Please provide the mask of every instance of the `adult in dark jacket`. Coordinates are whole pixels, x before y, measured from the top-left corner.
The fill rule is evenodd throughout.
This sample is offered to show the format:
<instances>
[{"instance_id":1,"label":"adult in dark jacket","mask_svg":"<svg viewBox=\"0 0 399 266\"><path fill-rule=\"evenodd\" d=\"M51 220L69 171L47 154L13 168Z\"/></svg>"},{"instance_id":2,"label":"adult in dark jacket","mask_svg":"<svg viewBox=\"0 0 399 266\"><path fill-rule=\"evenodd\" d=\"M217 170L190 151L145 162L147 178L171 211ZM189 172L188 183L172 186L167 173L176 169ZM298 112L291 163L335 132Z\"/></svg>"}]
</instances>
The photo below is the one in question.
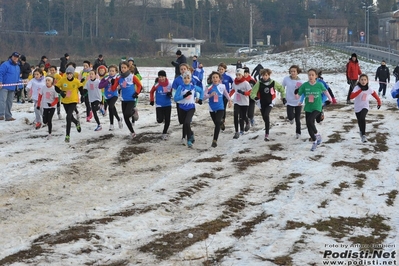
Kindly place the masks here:
<instances>
[{"instance_id":1,"label":"adult in dark jacket","mask_svg":"<svg viewBox=\"0 0 399 266\"><path fill-rule=\"evenodd\" d=\"M180 64L185 63L187 63L187 59L186 58L179 49L178 51L177 49L176 54L177 57L176 61L172 61L171 63L175 68L175 78L176 78L181 75L180 70Z\"/></svg>"},{"instance_id":2,"label":"adult in dark jacket","mask_svg":"<svg viewBox=\"0 0 399 266\"><path fill-rule=\"evenodd\" d=\"M63 58L62 56L60 59L61 60L59 72L61 76L62 75L64 74L66 70L66 66L68 63L70 57L68 53L65 53Z\"/></svg>"},{"instance_id":3,"label":"adult in dark jacket","mask_svg":"<svg viewBox=\"0 0 399 266\"><path fill-rule=\"evenodd\" d=\"M41 58L41 60L39 62L38 66L40 67L42 64L44 67L44 69L47 73L49 66L50 68L50 63L46 62L48 61L48 59L44 54Z\"/></svg>"},{"instance_id":4,"label":"adult in dark jacket","mask_svg":"<svg viewBox=\"0 0 399 266\"><path fill-rule=\"evenodd\" d=\"M393 74L395 77L395 82L398 82L399 80L399 63L395 68L393 72Z\"/></svg>"},{"instance_id":5,"label":"adult in dark jacket","mask_svg":"<svg viewBox=\"0 0 399 266\"><path fill-rule=\"evenodd\" d=\"M19 62L20 68L20 76L23 82L25 83L27 83L29 75L31 72L31 68L30 64L26 62L27 60L25 55L21 55L20 58L20 64ZM25 102L26 90L26 84L25 85L24 83L23 88L17 90L17 101L18 103L20 99L21 104Z\"/></svg>"},{"instance_id":6,"label":"adult in dark jacket","mask_svg":"<svg viewBox=\"0 0 399 266\"><path fill-rule=\"evenodd\" d=\"M347 104L349 104L351 103L350 99L350 95L352 92L357 83L359 77L362 73L360 69L360 68L356 53L353 53L346 66L346 71L347 83L350 85L347 97Z\"/></svg>"},{"instance_id":7,"label":"adult in dark jacket","mask_svg":"<svg viewBox=\"0 0 399 266\"><path fill-rule=\"evenodd\" d=\"M386 61L382 60L381 65L377 69L375 77L375 81L379 80L379 87L378 96L380 96L382 91L382 97L385 98L386 91L387 85L390 81L390 74L389 69L386 65Z\"/></svg>"},{"instance_id":8,"label":"adult in dark jacket","mask_svg":"<svg viewBox=\"0 0 399 266\"><path fill-rule=\"evenodd\" d=\"M95 61L93 66L93 70L97 70L98 67L102 65L105 65L103 66L107 67L107 65L104 59L102 54L101 53Z\"/></svg>"},{"instance_id":9,"label":"adult in dark jacket","mask_svg":"<svg viewBox=\"0 0 399 266\"><path fill-rule=\"evenodd\" d=\"M20 78L20 74L19 59L20 53L14 52L7 61L3 62L0 67L0 120L12 121L16 120L12 116L11 112L13 101L15 91L18 85Z\"/></svg>"},{"instance_id":10,"label":"adult in dark jacket","mask_svg":"<svg viewBox=\"0 0 399 266\"><path fill-rule=\"evenodd\" d=\"M264 68L261 64L258 64L253 70L251 74L252 78L253 77L257 82L259 78L260 80L260 70Z\"/></svg>"}]
</instances>

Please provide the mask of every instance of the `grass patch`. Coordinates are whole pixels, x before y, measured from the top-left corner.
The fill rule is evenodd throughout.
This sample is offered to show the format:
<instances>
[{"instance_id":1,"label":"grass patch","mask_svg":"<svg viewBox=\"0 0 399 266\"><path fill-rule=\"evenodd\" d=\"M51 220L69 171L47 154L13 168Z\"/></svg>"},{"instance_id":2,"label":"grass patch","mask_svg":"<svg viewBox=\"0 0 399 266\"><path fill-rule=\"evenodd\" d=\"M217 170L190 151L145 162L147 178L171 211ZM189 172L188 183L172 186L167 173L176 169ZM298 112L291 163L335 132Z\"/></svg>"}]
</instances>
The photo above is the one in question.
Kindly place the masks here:
<instances>
[{"instance_id":1,"label":"grass patch","mask_svg":"<svg viewBox=\"0 0 399 266\"><path fill-rule=\"evenodd\" d=\"M279 143L271 145L270 144L269 149L272 151L280 151L284 150L283 146Z\"/></svg>"},{"instance_id":2,"label":"grass patch","mask_svg":"<svg viewBox=\"0 0 399 266\"><path fill-rule=\"evenodd\" d=\"M222 161L222 157L218 155L215 155L217 156L206 158L198 159L194 162L202 163L200 162L220 162Z\"/></svg>"},{"instance_id":3,"label":"grass patch","mask_svg":"<svg viewBox=\"0 0 399 266\"><path fill-rule=\"evenodd\" d=\"M337 143L342 141L341 134L338 132L336 132L328 136L328 140L324 142L328 144L329 143Z\"/></svg>"},{"instance_id":4,"label":"grass patch","mask_svg":"<svg viewBox=\"0 0 399 266\"><path fill-rule=\"evenodd\" d=\"M389 135L390 134L386 133L377 132L375 136L376 137L369 138L369 141L374 142L374 146L373 144L374 150L376 152L384 152L388 151L387 139Z\"/></svg>"},{"instance_id":5,"label":"grass patch","mask_svg":"<svg viewBox=\"0 0 399 266\"><path fill-rule=\"evenodd\" d=\"M328 200L323 200L325 201L322 201L318 207L319 208L325 208L328 204Z\"/></svg>"},{"instance_id":6,"label":"grass patch","mask_svg":"<svg viewBox=\"0 0 399 266\"><path fill-rule=\"evenodd\" d=\"M395 199L398 193L398 190L392 190L392 191L388 193L388 200L387 198L386 202L388 206L393 206L394 202Z\"/></svg>"},{"instance_id":7,"label":"grass patch","mask_svg":"<svg viewBox=\"0 0 399 266\"><path fill-rule=\"evenodd\" d=\"M238 238L249 235L253 232L254 227L258 224L259 224L272 215L266 215L264 212L250 220L242 223L243 226L242 227L235 230L233 234L233 236Z\"/></svg>"},{"instance_id":8,"label":"grass patch","mask_svg":"<svg viewBox=\"0 0 399 266\"><path fill-rule=\"evenodd\" d=\"M319 185L317 186L325 187L331 182L329 181L325 181L316 185Z\"/></svg>"},{"instance_id":9,"label":"grass patch","mask_svg":"<svg viewBox=\"0 0 399 266\"><path fill-rule=\"evenodd\" d=\"M119 155L117 158L119 164L123 164L126 163L132 159L136 156L147 152L148 150L147 148L135 146L127 146L123 147L119 154Z\"/></svg>"},{"instance_id":10,"label":"grass patch","mask_svg":"<svg viewBox=\"0 0 399 266\"><path fill-rule=\"evenodd\" d=\"M365 174L361 173L357 175L354 176L357 178L354 183L355 184L357 188L362 188L364 184L364 182L367 178Z\"/></svg>"},{"instance_id":11,"label":"grass patch","mask_svg":"<svg viewBox=\"0 0 399 266\"><path fill-rule=\"evenodd\" d=\"M350 185L346 182L342 182L339 184L339 188L334 188L333 191L334 194L341 195L341 193L344 188L348 188L349 186Z\"/></svg>"},{"instance_id":12,"label":"grass patch","mask_svg":"<svg viewBox=\"0 0 399 266\"><path fill-rule=\"evenodd\" d=\"M247 169L248 167L256 165L271 160L280 160L278 161L286 160L286 158L281 157L272 155L270 154L265 154L263 155L251 157L237 157L232 159L233 164L239 169L237 170L243 171Z\"/></svg>"},{"instance_id":13,"label":"grass patch","mask_svg":"<svg viewBox=\"0 0 399 266\"><path fill-rule=\"evenodd\" d=\"M346 166L352 168L361 172L366 172L372 170L378 170L380 160L375 158L374 158L367 160L368 159L363 159L357 162L338 161L333 163L332 164L333 167L337 167Z\"/></svg>"}]
</instances>

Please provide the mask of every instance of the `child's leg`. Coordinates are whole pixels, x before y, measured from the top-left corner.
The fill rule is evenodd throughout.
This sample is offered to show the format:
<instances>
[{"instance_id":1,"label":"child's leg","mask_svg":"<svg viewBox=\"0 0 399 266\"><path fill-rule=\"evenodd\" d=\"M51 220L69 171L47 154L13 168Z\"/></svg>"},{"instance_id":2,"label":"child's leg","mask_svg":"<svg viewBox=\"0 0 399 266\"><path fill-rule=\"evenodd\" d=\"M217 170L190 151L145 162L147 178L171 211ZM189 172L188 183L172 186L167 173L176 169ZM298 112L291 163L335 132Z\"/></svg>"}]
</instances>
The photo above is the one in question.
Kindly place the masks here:
<instances>
[{"instance_id":1,"label":"child's leg","mask_svg":"<svg viewBox=\"0 0 399 266\"><path fill-rule=\"evenodd\" d=\"M47 108L43 110L45 111L44 112L46 117L46 122L43 122L47 124L48 128L48 133L51 134L52 132L52 119L55 112L55 108ZM44 117L43 118L44 120Z\"/></svg>"},{"instance_id":2,"label":"child's leg","mask_svg":"<svg viewBox=\"0 0 399 266\"><path fill-rule=\"evenodd\" d=\"M99 124L100 126L100 120L99 120L97 112L100 108L100 103L99 101L95 101L91 103L91 108L93 112L93 115L98 126Z\"/></svg>"},{"instance_id":3,"label":"child's leg","mask_svg":"<svg viewBox=\"0 0 399 266\"><path fill-rule=\"evenodd\" d=\"M187 111L186 112L184 121L183 126L184 130L185 129L187 137L187 140L191 140L190 139L192 135L191 124L192 118L195 112L195 108L194 108Z\"/></svg>"},{"instance_id":4,"label":"child's leg","mask_svg":"<svg viewBox=\"0 0 399 266\"><path fill-rule=\"evenodd\" d=\"M224 112L224 110L219 110L215 112L211 112L211 116L213 121L215 125L214 133L213 138L213 140L218 140L218 138L220 131L221 123Z\"/></svg>"},{"instance_id":5,"label":"child's leg","mask_svg":"<svg viewBox=\"0 0 399 266\"><path fill-rule=\"evenodd\" d=\"M366 123L366 116L368 112L368 110L364 108L360 112L356 113L356 115L358 122L359 129L362 136L365 135Z\"/></svg>"},{"instance_id":6,"label":"child's leg","mask_svg":"<svg viewBox=\"0 0 399 266\"><path fill-rule=\"evenodd\" d=\"M247 116L248 110L248 106L240 106L240 131L243 132L244 130L244 121L246 125L247 123L248 125L249 121Z\"/></svg>"},{"instance_id":7,"label":"child's leg","mask_svg":"<svg viewBox=\"0 0 399 266\"><path fill-rule=\"evenodd\" d=\"M235 132L238 132L239 115L240 110L240 106L238 104L234 104L234 112L233 116L234 118L234 122ZM224 122L224 117L223 120Z\"/></svg>"},{"instance_id":8,"label":"child's leg","mask_svg":"<svg viewBox=\"0 0 399 266\"><path fill-rule=\"evenodd\" d=\"M268 105L268 106L262 108L261 111L263 119L265 123L265 134L269 134L270 126L270 113L272 109L272 107Z\"/></svg>"},{"instance_id":9,"label":"child's leg","mask_svg":"<svg viewBox=\"0 0 399 266\"><path fill-rule=\"evenodd\" d=\"M169 107L163 107L164 119L165 123L164 124L163 134L166 134L170 125L171 117L171 106L167 106Z\"/></svg>"},{"instance_id":10,"label":"child's leg","mask_svg":"<svg viewBox=\"0 0 399 266\"><path fill-rule=\"evenodd\" d=\"M42 121L41 116L41 110L39 110L36 108L38 104L38 101L37 100L33 100L34 104L35 121L35 122L40 123L42 122L41 119Z\"/></svg>"},{"instance_id":11,"label":"child's leg","mask_svg":"<svg viewBox=\"0 0 399 266\"><path fill-rule=\"evenodd\" d=\"M315 125L315 122L316 118L320 113L321 112L314 110L316 111L310 112L306 112L306 123L308 130L308 132L310 136L313 141L316 141L317 139L315 135L316 133L317 135L317 129Z\"/></svg>"},{"instance_id":12,"label":"child's leg","mask_svg":"<svg viewBox=\"0 0 399 266\"><path fill-rule=\"evenodd\" d=\"M125 123L131 133L134 133L134 130L131 122L130 119L132 117L134 110L134 106L135 102L131 101L122 101L122 112L124 117Z\"/></svg>"},{"instance_id":13,"label":"child's leg","mask_svg":"<svg viewBox=\"0 0 399 266\"><path fill-rule=\"evenodd\" d=\"M301 134L301 124L300 120L302 108L302 106L296 106L295 108L294 106L295 114L296 129L296 133L298 134Z\"/></svg>"}]
</instances>

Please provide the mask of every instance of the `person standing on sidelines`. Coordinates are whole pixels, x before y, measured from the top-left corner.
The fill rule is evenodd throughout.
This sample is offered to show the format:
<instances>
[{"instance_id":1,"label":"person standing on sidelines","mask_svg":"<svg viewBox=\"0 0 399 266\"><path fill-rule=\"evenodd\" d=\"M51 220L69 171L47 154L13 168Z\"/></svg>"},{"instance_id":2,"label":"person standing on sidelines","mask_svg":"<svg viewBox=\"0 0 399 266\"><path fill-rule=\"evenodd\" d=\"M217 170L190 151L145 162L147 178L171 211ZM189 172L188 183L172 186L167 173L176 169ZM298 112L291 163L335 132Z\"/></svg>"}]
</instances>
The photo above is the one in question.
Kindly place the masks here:
<instances>
[{"instance_id":1,"label":"person standing on sidelines","mask_svg":"<svg viewBox=\"0 0 399 266\"><path fill-rule=\"evenodd\" d=\"M385 100L386 99L386 95L385 97L387 85L390 81L390 73L389 69L386 65L386 63L383 59L381 63L381 64L382 65L377 68L375 77L375 81L379 80L379 85L378 96L381 96L381 92L382 92L382 96Z\"/></svg>"},{"instance_id":2,"label":"person standing on sidelines","mask_svg":"<svg viewBox=\"0 0 399 266\"><path fill-rule=\"evenodd\" d=\"M102 54L99 54L98 58L95 61L93 67L94 70L97 70L98 67L102 65L106 67L107 69L107 65L104 59Z\"/></svg>"},{"instance_id":3,"label":"person standing on sidelines","mask_svg":"<svg viewBox=\"0 0 399 266\"><path fill-rule=\"evenodd\" d=\"M60 59L61 62L60 63L59 73L62 77L63 76L66 70L68 62L69 62L70 57L68 53L65 53L63 58L62 56Z\"/></svg>"},{"instance_id":4,"label":"person standing on sidelines","mask_svg":"<svg viewBox=\"0 0 399 266\"><path fill-rule=\"evenodd\" d=\"M17 52L13 52L9 59L1 64L0 69L0 120L11 121L16 120L12 116L11 112L14 96L15 91L17 88L20 81L20 67L18 63L19 58L20 54Z\"/></svg>"},{"instance_id":5,"label":"person standing on sidelines","mask_svg":"<svg viewBox=\"0 0 399 266\"><path fill-rule=\"evenodd\" d=\"M350 97L351 94L353 90L357 83L359 77L362 73L360 69L360 68L356 53L353 53L346 66L346 71L347 83L350 85L349 90L347 96L347 104L351 104Z\"/></svg>"},{"instance_id":6,"label":"person standing on sidelines","mask_svg":"<svg viewBox=\"0 0 399 266\"><path fill-rule=\"evenodd\" d=\"M25 55L21 55L20 58L20 76L24 84L21 90L19 90L17 97L17 102L19 97L20 97L20 101L21 103L25 103L26 95L27 95L26 90L26 85L28 81L29 74L31 73L31 67L29 63L28 63Z\"/></svg>"},{"instance_id":7,"label":"person standing on sidelines","mask_svg":"<svg viewBox=\"0 0 399 266\"><path fill-rule=\"evenodd\" d=\"M369 95L373 96L377 101L377 109L380 109L381 105L381 101L377 94L374 90L369 87L368 81L368 76L365 74L361 74L359 78L359 82L351 94L351 99L354 99L354 109L358 123L360 134L361 141L364 143L367 142L366 132L366 116L368 112L369 108Z\"/></svg>"},{"instance_id":8,"label":"person standing on sidelines","mask_svg":"<svg viewBox=\"0 0 399 266\"><path fill-rule=\"evenodd\" d=\"M167 141L168 137L167 132L170 125L171 117L171 107L172 103L171 99L172 95L172 86L168 79L164 70L160 70L158 73L158 77L156 82L150 91L150 106L156 106L156 119L159 124L164 122L164 126L162 134L162 139ZM154 99L154 93L155 95L155 102Z\"/></svg>"},{"instance_id":9,"label":"person standing on sidelines","mask_svg":"<svg viewBox=\"0 0 399 266\"><path fill-rule=\"evenodd\" d=\"M187 59L186 59L185 55L182 54L181 50L177 50L176 52L176 56L177 56L176 60L171 62L171 63L175 68L175 78L176 78L181 75L180 69L180 65L183 63L187 63Z\"/></svg>"}]
</instances>

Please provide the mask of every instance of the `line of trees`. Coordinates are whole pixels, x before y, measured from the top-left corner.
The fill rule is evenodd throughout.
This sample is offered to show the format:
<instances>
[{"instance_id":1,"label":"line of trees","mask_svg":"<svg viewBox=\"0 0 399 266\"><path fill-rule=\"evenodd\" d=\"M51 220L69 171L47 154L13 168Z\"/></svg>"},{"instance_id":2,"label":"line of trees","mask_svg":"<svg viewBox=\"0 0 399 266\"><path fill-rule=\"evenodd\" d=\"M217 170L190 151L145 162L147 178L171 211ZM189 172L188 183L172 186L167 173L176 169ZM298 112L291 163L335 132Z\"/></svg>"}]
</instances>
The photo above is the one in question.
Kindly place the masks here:
<instances>
[{"instance_id":1,"label":"line of trees","mask_svg":"<svg viewBox=\"0 0 399 266\"><path fill-rule=\"evenodd\" d=\"M372 0L222 0L182 0L174 4L172 8L159 8L160 0L12 0L0 0L3 10L1 26L1 30L13 30L40 33L48 30L55 29L60 33L53 38L66 38L70 41L77 39L83 41L85 45L92 45L104 39L120 39L129 40L129 45L132 50L140 49L140 45L147 42L152 42L157 38L164 38L171 34L176 38L194 38L208 40L211 35L212 42L217 44L228 43L245 44L249 43L249 6L253 4L253 39L265 39L267 35L271 35L272 44L277 45L288 42L303 40L307 32L307 20L316 14L318 19L326 18L335 19L347 18L351 29L356 37L360 31L364 31L364 10L362 6L372 4ZM372 35L377 35L378 28L377 17L378 13L396 10L395 0L378 0L378 8L371 15L370 31ZM149 51L151 55L157 51Z\"/></svg>"}]
</instances>

